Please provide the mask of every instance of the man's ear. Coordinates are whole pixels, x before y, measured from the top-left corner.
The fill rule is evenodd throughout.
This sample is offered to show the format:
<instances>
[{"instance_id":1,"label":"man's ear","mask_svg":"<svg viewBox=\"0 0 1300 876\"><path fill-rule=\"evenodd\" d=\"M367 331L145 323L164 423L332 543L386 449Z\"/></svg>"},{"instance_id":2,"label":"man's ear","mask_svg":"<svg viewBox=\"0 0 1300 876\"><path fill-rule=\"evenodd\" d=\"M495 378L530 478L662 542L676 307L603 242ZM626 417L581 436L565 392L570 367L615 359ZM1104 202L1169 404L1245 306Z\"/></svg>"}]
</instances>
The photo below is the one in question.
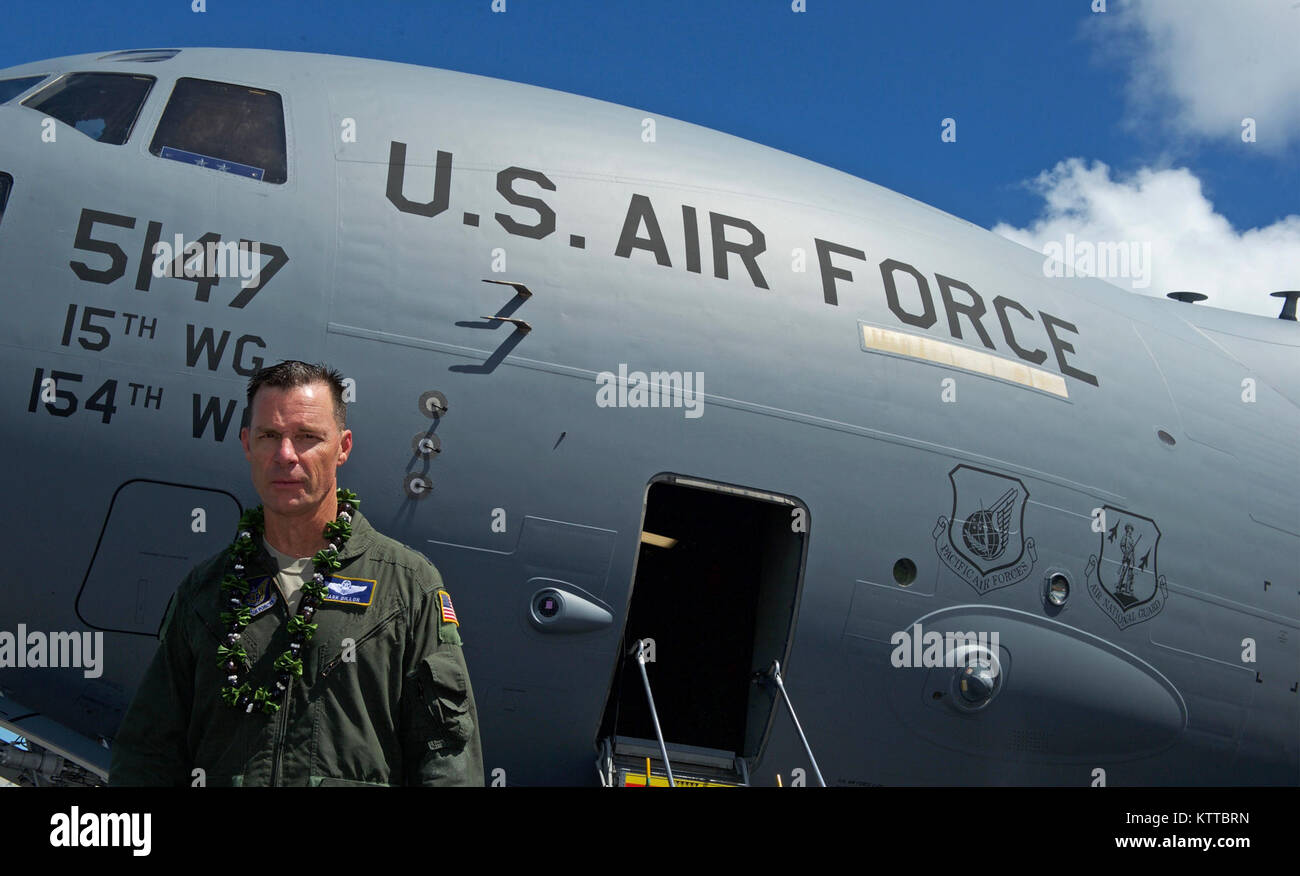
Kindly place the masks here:
<instances>
[{"instance_id":1,"label":"man's ear","mask_svg":"<svg viewBox=\"0 0 1300 876\"><path fill-rule=\"evenodd\" d=\"M352 431L344 429L340 439L340 449L337 461L336 466L340 466L345 463L349 456L352 448Z\"/></svg>"},{"instance_id":2,"label":"man's ear","mask_svg":"<svg viewBox=\"0 0 1300 876\"><path fill-rule=\"evenodd\" d=\"M240 442L245 454L247 460L251 462L252 461L251 450L249 439L250 431L248 427L243 427L240 431Z\"/></svg>"}]
</instances>

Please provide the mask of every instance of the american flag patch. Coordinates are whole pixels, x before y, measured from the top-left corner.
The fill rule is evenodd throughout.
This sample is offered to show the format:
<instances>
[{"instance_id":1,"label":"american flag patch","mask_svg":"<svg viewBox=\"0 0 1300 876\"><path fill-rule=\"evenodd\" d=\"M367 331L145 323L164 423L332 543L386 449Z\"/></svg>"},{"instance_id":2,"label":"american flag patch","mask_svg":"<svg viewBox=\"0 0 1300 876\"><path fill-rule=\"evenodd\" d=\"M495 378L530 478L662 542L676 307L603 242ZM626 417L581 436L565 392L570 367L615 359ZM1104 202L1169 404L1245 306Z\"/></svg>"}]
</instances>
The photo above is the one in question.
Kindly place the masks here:
<instances>
[{"instance_id":1,"label":"american flag patch","mask_svg":"<svg viewBox=\"0 0 1300 876\"><path fill-rule=\"evenodd\" d=\"M458 619L451 601L449 594L445 591L439 591L438 593L440 604L441 620L444 622L450 622L459 625Z\"/></svg>"}]
</instances>

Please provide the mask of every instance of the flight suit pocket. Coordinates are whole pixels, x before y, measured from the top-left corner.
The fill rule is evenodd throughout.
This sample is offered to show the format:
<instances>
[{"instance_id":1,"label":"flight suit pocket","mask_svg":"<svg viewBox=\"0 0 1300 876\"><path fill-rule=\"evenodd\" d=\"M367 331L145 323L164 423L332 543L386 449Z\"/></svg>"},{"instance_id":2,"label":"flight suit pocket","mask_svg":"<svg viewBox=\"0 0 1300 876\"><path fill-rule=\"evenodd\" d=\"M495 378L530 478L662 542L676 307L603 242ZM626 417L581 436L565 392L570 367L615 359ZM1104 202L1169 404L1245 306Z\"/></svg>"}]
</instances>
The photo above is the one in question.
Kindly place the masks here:
<instances>
[{"instance_id":1,"label":"flight suit pocket","mask_svg":"<svg viewBox=\"0 0 1300 876\"><path fill-rule=\"evenodd\" d=\"M341 638L350 641L350 645L340 647L337 654L326 662L327 646L323 644L319 647L319 652L321 664L320 676L324 678L340 667L346 658L356 660L356 654L362 645L381 634L390 632L394 622L404 613L399 607L373 626L365 633L354 637L350 636Z\"/></svg>"},{"instance_id":2,"label":"flight suit pocket","mask_svg":"<svg viewBox=\"0 0 1300 876\"><path fill-rule=\"evenodd\" d=\"M458 652L447 648L442 648L423 658L417 670L417 687L422 705L433 727L426 740L430 751L459 750L465 746L473 734L473 721L470 712L467 674Z\"/></svg>"},{"instance_id":3,"label":"flight suit pocket","mask_svg":"<svg viewBox=\"0 0 1300 876\"><path fill-rule=\"evenodd\" d=\"M309 780L310 787L389 787L384 783L371 782L345 779L327 776L310 775Z\"/></svg>"}]
</instances>

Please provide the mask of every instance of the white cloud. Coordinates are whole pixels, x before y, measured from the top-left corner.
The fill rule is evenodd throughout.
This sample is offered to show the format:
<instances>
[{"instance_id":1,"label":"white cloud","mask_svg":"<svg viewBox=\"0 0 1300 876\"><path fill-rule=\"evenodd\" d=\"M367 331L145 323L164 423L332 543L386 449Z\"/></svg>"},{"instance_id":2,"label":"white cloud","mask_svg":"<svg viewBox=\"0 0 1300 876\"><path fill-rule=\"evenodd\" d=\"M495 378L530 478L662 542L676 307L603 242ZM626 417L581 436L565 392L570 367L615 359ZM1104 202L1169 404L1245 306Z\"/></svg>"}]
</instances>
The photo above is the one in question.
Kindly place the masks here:
<instances>
[{"instance_id":1,"label":"white cloud","mask_svg":"<svg viewBox=\"0 0 1300 876\"><path fill-rule=\"evenodd\" d=\"M1069 234L1077 244L1125 243L1150 246L1149 284L1144 288L1140 277L1102 277L1123 288L1158 297L1175 290L1199 291L1209 295L1208 305L1276 318L1282 301L1268 296L1271 291L1300 288L1300 215L1290 215L1269 226L1237 232L1203 195L1199 181L1188 169L1142 169L1128 179L1112 179L1110 168L1100 161L1089 165L1074 157L1039 175L1032 183L1046 201L1042 215L1025 229L999 223L992 231L1042 253L1049 244L1065 248Z\"/></svg>"},{"instance_id":2,"label":"white cloud","mask_svg":"<svg viewBox=\"0 0 1300 876\"><path fill-rule=\"evenodd\" d=\"M1300 100L1296 100L1296 83L1300 81L1300 4L1294 0L1113 0L1108 12L1089 16L1088 22L1100 44L1129 61L1132 70L1129 91L1133 108L1143 117L1155 116L1173 124L1180 131L1215 139L1241 140L1243 118L1256 119L1258 147L1275 153L1284 149L1290 141L1300 140Z\"/></svg>"}]
</instances>

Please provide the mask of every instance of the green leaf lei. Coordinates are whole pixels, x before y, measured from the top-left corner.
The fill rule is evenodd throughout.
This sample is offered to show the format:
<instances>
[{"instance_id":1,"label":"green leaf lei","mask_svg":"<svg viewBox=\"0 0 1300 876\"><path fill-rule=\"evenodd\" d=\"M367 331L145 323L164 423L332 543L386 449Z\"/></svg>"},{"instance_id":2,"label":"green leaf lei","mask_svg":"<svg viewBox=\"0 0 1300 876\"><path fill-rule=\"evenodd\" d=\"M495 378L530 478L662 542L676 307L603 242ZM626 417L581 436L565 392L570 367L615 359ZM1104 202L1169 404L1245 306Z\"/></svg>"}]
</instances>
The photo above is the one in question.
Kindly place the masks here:
<instances>
[{"instance_id":1,"label":"green leaf lei","mask_svg":"<svg viewBox=\"0 0 1300 876\"><path fill-rule=\"evenodd\" d=\"M244 578L245 566L259 550L257 540L264 530L265 520L263 506L248 510L240 518L238 535L227 552L233 563L233 572L224 576L219 588L229 610L221 612L221 621L227 625L227 635L217 650L218 665L225 671L227 685L219 690L222 701L247 713L257 711L273 715L281 706L275 700L283 697L292 679L303 675L302 649L311 640L317 628L311 620L327 593L329 576L341 567L338 555L352 534L352 515L360 504L355 492L339 488L336 493L338 508L337 519L326 524L323 533L328 545L313 557L314 571L313 580L302 585L303 594L297 612L285 627L291 638L289 648L273 662L278 671L274 693L263 685L254 689L240 677L249 670L248 656L240 641L242 629L251 621L250 609L243 604L251 585Z\"/></svg>"}]
</instances>

